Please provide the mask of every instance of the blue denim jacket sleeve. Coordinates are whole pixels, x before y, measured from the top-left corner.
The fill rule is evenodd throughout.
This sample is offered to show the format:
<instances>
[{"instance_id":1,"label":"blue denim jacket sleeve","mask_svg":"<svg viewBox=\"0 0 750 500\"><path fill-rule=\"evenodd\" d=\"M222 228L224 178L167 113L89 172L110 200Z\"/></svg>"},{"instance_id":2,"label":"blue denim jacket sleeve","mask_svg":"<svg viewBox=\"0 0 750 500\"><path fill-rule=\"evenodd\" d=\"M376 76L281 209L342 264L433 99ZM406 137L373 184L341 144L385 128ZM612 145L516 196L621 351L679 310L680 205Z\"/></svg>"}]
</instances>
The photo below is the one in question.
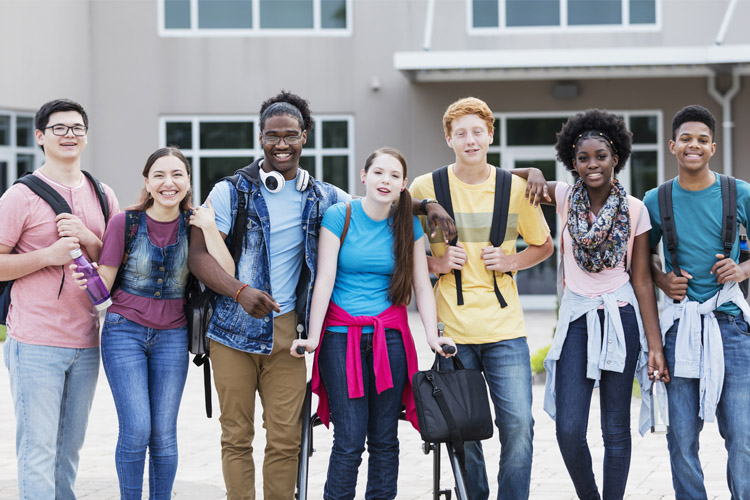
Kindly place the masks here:
<instances>
[{"instance_id":1,"label":"blue denim jacket sleeve","mask_svg":"<svg viewBox=\"0 0 750 500\"><path fill-rule=\"evenodd\" d=\"M232 224L237 215L238 189L247 193L248 222L243 235L243 252L235 272L237 279L250 286L273 294L270 285L270 257L268 243L270 232L270 220L267 207L258 186L241 177L236 186L230 186ZM215 310L206 336L234 349L257 354L270 354L273 348L273 314L258 319L251 316L231 297L218 295L216 301ZM317 241L321 219L326 210L338 200L337 187L316 180L305 192L300 223L303 230L305 251L300 282L297 288L298 302L297 314L303 324L305 332L317 261Z\"/></svg>"}]
</instances>

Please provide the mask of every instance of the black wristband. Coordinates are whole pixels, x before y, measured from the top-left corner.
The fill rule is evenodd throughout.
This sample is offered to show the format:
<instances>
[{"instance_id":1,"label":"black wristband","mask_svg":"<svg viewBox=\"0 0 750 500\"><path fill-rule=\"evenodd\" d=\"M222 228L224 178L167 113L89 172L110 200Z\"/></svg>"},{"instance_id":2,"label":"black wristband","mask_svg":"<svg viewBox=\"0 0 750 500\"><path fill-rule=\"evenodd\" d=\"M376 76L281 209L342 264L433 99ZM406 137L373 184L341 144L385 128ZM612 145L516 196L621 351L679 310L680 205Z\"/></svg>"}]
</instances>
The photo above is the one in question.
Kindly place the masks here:
<instances>
[{"instance_id":1,"label":"black wristband","mask_svg":"<svg viewBox=\"0 0 750 500\"><path fill-rule=\"evenodd\" d=\"M422 200L420 207L420 212L425 215L427 215L426 207L428 203L437 203L437 201L432 199L426 198Z\"/></svg>"}]
</instances>

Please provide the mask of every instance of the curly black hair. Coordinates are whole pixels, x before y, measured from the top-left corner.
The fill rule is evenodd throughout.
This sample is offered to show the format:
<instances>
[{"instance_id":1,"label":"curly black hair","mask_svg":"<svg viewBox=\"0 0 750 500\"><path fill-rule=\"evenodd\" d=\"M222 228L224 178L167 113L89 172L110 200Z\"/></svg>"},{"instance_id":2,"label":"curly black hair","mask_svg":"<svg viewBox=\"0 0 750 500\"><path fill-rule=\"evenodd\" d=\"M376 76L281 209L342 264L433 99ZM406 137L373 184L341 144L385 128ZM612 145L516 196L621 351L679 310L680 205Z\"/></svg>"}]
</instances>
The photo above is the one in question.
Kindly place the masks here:
<instances>
[{"instance_id":1,"label":"curly black hair","mask_svg":"<svg viewBox=\"0 0 750 500\"><path fill-rule=\"evenodd\" d=\"M282 90L279 94L264 101L261 106L260 113L260 125L261 131L264 129L266 120L273 116L280 116L285 115L295 117L299 122L300 128L308 133L312 130L314 123L310 110L308 101L298 95L288 91Z\"/></svg>"},{"instance_id":2,"label":"curly black hair","mask_svg":"<svg viewBox=\"0 0 750 500\"><path fill-rule=\"evenodd\" d=\"M592 137L598 138L609 144L612 154L618 156L618 163L613 170L617 174L625 165L631 154L632 134L627 128L623 120L614 114L598 109L589 109L570 118L556 135L557 141L555 146L558 160L562 162L568 170L577 176L573 163L575 156L575 147L579 142Z\"/></svg>"},{"instance_id":3,"label":"curly black hair","mask_svg":"<svg viewBox=\"0 0 750 500\"><path fill-rule=\"evenodd\" d=\"M715 134L716 123L714 115L709 110L702 106L698 105L687 105L675 114L672 123L672 141L676 140L676 132L685 122L699 122L704 124L710 129L712 138Z\"/></svg>"}]
</instances>

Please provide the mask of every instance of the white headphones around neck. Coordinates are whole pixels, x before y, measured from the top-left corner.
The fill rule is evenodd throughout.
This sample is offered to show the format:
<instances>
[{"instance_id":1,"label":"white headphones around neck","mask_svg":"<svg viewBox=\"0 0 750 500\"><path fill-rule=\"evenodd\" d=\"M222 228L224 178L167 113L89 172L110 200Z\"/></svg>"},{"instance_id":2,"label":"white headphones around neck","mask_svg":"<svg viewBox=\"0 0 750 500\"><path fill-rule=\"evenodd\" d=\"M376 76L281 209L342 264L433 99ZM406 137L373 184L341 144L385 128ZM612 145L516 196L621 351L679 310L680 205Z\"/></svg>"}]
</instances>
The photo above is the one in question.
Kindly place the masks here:
<instances>
[{"instance_id":1,"label":"white headphones around neck","mask_svg":"<svg viewBox=\"0 0 750 500\"><path fill-rule=\"evenodd\" d=\"M282 174L274 169L270 172L265 172L261 165L259 168L259 172L261 180L270 193L277 193L283 190L286 181ZM310 174L304 169L298 166L298 174L296 178L296 190L301 192L307 188L310 178Z\"/></svg>"}]
</instances>

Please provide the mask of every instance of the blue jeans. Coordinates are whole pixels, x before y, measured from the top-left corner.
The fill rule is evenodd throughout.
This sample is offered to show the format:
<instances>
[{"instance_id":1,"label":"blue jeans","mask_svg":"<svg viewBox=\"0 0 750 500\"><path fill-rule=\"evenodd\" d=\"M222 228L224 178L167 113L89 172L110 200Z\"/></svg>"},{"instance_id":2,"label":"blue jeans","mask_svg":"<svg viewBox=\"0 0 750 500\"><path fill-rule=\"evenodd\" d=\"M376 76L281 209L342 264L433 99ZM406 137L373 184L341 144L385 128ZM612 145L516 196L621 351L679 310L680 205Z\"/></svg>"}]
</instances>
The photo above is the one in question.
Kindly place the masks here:
<instances>
[{"instance_id":1,"label":"blue jeans","mask_svg":"<svg viewBox=\"0 0 750 500\"><path fill-rule=\"evenodd\" d=\"M101 340L103 366L112 392L119 420L119 432L115 456L120 488L121 499L141 499L144 467L147 447L150 451L149 470L149 489L150 499L170 499L178 461L176 426L179 407L186 379L188 363L187 331L185 327L173 329L153 329L128 320L119 314L107 313Z\"/></svg>"},{"instance_id":2,"label":"blue jeans","mask_svg":"<svg viewBox=\"0 0 750 500\"><path fill-rule=\"evenodd\" d=\"M583 316L570 323L568 333L557 365L556 392L556 434L562 456L579 498L596 500L600 498L593 470L591 457L586 436L591 399L595 381L586 377L587 351L588 336L586 318ZM603 498L610 500L622 499L625 492L631 457L630 407L635 368L640 348L636 312L631 304L619 309L625 336L625 343L627 352L624 370L620 373L602 370L599 388L602 434L605 451L603 469ZM599 310L600 320L604 321L604 312Z\"/></svg>"},{"instance_id":3,"label":"blue jeans","mask_svg":"<svg viewBox=\"0 0 750 500\"><path fill-rule=\"evenodd\" d=\"M377 394L373 364L373 334L363 334L361 338L361 353L364 397L350 399L348 393L346 363L347 333L326 331L323 337L318 361L320 371L328 396L334 428L334 439L324 492L325 500L354 499L358 471L367 438L368 458L368 478L365 499L392 499L396 497L399 460L398 421L402 406L402 398L407 376L406 357L401 332L387 328L386 335L388 354L394 387Z\"/></svg>"},{"instance_id":4,"label":"blue jeans","mask_svg":"<svg viewBox=\"0 0 750 500\"><path fill-rule=\"evenodd\" d=\"M9 337L4 346L5 364L8 369L16 419L16 444L19 498L23 500L75 500L74 487L78 468L79 452L82 447L99 371L99 348L77 349L26 344Z\"/></svg>"},{"instance_id":5,"label":"blue jeans","mask_svg":"<svg viewBox=\"0 0 750 500\"><path fill-rule=\"evenodd\" d=\"M500 463L498 475L498 499L527 499L530 491L533 431L531 376L529 348L525 337L485 344L459 344L457 355L465 368L481 370L485 376L495 411L495 423L498 429L501 446ZM489 487L481 442L465 442L466 466L466 486L471 500L486 500L489 496ZM452 362L441 359L441 369L452 369Z\"/></svg>"},{"instance_id":6,"label":"blue jeans","mask_svg":"<svg viewBox=\"0 0 750 500\"><path fill-rule=\"evenodd\" d=\"M733 499L750 499L750 396L750 335L747 322L741 316L733 317L723 313L715 312L722 335L725 371L722 393L717 410L718 428L728 450L727 473L728 486ZM707 498L699 456L699 435L703 427L703 422L699 417L699 380L672 376L667 386L670 421L670 429L667 437L675 496L680 499L695 500ZM664 350L670 373L674 372L676 334L679 322L675 322L666 335Z\"/></svg>"}]
</instances>

